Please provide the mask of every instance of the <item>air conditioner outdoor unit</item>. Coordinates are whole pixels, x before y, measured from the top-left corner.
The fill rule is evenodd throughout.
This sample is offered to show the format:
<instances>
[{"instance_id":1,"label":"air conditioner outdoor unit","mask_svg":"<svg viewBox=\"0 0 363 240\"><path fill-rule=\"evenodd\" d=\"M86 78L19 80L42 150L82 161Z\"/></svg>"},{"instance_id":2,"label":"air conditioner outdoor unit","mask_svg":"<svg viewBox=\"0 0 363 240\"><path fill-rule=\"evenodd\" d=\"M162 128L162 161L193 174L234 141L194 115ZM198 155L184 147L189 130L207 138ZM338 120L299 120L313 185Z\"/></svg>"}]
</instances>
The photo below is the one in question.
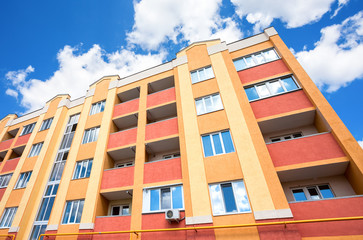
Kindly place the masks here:
<instances>
[{"instance_id":1,"label":"air conditioner outdoor unit","mask_svg":"<svg viewBox=\"0 0 363 240\"><path fill-rule=\"evenodd\" d=\"M180 218L180 211L176 209L170 209L165 212L165 219L169 221L169 222L174 221L175 221L179 222Z\"/></svg>"}]
</instances>

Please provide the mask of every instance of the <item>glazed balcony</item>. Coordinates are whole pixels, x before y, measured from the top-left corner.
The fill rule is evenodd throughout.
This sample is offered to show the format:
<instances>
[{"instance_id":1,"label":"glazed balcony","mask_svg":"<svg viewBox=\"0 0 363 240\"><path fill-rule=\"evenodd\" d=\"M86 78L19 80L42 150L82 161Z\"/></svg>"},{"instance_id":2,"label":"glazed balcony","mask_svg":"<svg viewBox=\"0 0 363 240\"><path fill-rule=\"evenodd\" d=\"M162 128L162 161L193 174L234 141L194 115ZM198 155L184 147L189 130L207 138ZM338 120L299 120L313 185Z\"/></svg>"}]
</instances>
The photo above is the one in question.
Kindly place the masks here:
<instances>
[{"instance_id":1,"label":"glazed balcony","mask_svg":"<svg viewBox=\"0 0 363 240\"><path fill-rule=\"evenodd\" d=\"M281 114L287 113L313 107L312 103L310 101L302 90L294 90L296 91L286 93L279 95L273 96L255 101L250 102L253 111L256 119L259 119Z\"/></svg>"},{"instance_id":2,"label":"glazed balcony","mask_svg":"<svg viewBox=\"0 0 363 240\"><path fill-rule=\"evenodd\" d=\"M125 231L130 230L131 222L131 217L132 216L129 215L125 216L102 216L96 217L95 222L94 230L92 230L96 232L117 231ZM106 235L94 235L93 234L92 239L99 240L103 239L116 240L124 240L122 239L129 240L130 238L130 234L108 234Z\"/></svg>"},{"instance_id":3,"label":"glazed balcony","mask_svg":"<svg viewBox=\"0 0 363 240\"><path fill-rule=\"evenodd\" d=\"M169 119L147 124L146 126L146 130L145 139L146 141L154 139L162 138L178 134L178 121L177 117Z\"/></svg>"},{"instance_id":4,"label":"glazed balcony","mask_svg":"<svg viewBox=\"0 0 363 240\"><path fill-rule=\"evenodd\" d=\"M174 101L176 100L175 90L175 86L171 88L167 89L157 92L150 94L147 97L147 108L148 108L159 105Z\"/></svg>"},{"instance_id":5,"label":"glazed balcony","mask_svg":"<svg viewBox=\"0 0 363 240\"><path fill-rule=\"evenodd\" d=\"M295 220L315 219L326 218L352 217L357 216L363 216L363 196L352 196L350 197L345 197L311 201L297 202L293 202L289 204ZM297 224L296 227L303 238L312 237L347 236L363 235L363 220L355 220L353 221L327 222L303 224Z\"/></svg>"},{"instance_id":6,"label":"glazed balcony","mask_svg":"<svg viewBox=\"0 0 363 240\"><path fill-rule=\"evenodd\" d=\"M110 149L121 148L125 146L134 144L136 143L137 133L137 128L131 128L133 129L129 129L113 133L112 132L109 136L109 139L107 149Z\"/></svg>"},{"instance_id":7,"label":"glazed balcony","mask_svg":"<svg viewBox=\"0 0 363 240\"><path fill-rule=\"evenodd\" d=\"M12 144L14 139L12 138L13 139L9 139L1 142L0 145L0 152L1 152L10 148L11 144Z\"/></svg>"},{"instance_id":8,"label":"glazed balcony","mask_svg":"<svg viewBox=\"0 0 363 240\"><path fill-rule=\"evenodd\" d=\"M103 190L115 188L119 188L128 186L132 186L134 182L134 166L128 166L130 167L114 168L105 170L102 177L101 186L101 190Z\"/></svg>"},{"instance_id":9,"label":"glazed balcony","mask_svg":"<svg viewBox=\"0 0 363 240\"><path fill-rule=\"evenodd\" d=\"M253 67L243 70L239 71L238 74L241 81L244 84L255 81L261 79L268 78L268 77L287 72L289 72L289 70L281 59L271 62L267 63Z\"/></svg>"}]
</instances>

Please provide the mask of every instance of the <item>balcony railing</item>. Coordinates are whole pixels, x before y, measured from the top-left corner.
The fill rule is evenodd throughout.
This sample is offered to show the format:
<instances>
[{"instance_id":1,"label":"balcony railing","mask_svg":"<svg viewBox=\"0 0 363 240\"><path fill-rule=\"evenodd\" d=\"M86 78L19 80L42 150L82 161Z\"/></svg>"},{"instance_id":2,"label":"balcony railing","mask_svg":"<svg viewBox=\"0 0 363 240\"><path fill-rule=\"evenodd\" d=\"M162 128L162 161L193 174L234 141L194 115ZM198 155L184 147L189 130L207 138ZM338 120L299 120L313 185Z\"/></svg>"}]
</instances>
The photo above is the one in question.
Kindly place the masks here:
<instances>
[{"instance_id":1,"label":"balcony railing","mask_svg":"<svg viewBox=\"0 0 363 240\"><path fill-rule=\"evenodd\" d=\"M156 92L147 96L147 106L148 108L154 106L173 101L175 101L176 97L175 92L175 87L171 87L173 88L166 89L162 91Z\"/></svg>"},{"instance_id":2,"label":"balcony railing","mask_svg":"<svg viewBox=\"0 0 363 240\"><path fill-rule=\"evenodd\" d=\"M128 216L104 216L96 217L95 221L94 232L99 232L118 231L125 231L130 230L131 220L131 216L127 215ZM99 238L99 240L107 238L109 240L129 240L131 235L127 234L109 234L107 235L93 235L92 234L91 239L98 240Z\"/></svg>"},{"instance_id":3,"label":"balcony railing","mask_svg":"<svg viewBox=\"0 0 363 240\"><path fill-rule=\"evenodd\" d=\"M120 188L118 187L132 186L134 183L134 166L130 166L130 167L117 168L109 169L105 170L102 177L101 188L101 189Z\"/></svg>"},{"instance_id":4,"label":"balcony railing","mask_svg":"<svg viewBox=\"0 0 363 240\"><path fill-rule=\"evenodd\" d=\"M119 104L114 107L113 117L117 117L119 116L126 115L126 114L138 111L139 107L139 98L138 98L136 99L135 99L125 102Z\"/></svg>"},{"instance_id":5,"label":"balcony railing","mask_svg":"<svg viewBox=\"0 0 363 240\"><path fill-rule=\"evenodd\" d=\"M6 149L10 148L11 145L14 139L7 139L9 140L2 141L0 144L0 151L6 150Z\"/></svg>"},{"instance_id":6,"label":"balcony railing","mask_svg":"<svg viewBox=\"0 0 363 240\"><path fill-rule=\"evenodd\" d=\"M173 158L175 159L162 160L151 162L145 163L144 168L144 182L145 184L150 183L180 179L182 178L181 165L181 159L179 158Z\"/></svg>"},{"instance_id":7,"label":"balcony railing","mask_svg":"<svg viewBox=\"0 0 363 240\"><path fill-rule=\"evenodd\" d=\"M20 157L18 158L10 159L6 161L4 166L1 171L2 172L7 172L14 171L20 159Z\"/></svg>"},{"instance_id":8,"label":"balcony railing","mask_svg":"<svg viewBox=\"0 0 363 240\"><path fill-rule=\"evenodd\" d=\"M136 143L137 133L137 128L131 128L133 129L129 129L117 132L110 134L108 144L108 149L110 149L125 146L127 145Z\"/></svg>"},{"instance_id":9,"label":"balcony railing","mask_svg":"<svg viewBox=\"0 0 363 240\"><path fill-rule=\"evenodd\" d=\"M285 141L278 142L266 144L275 167L285 166L287 165L298 164L321 160L328 159L343 157L345 156L343 151L338 144L331 133L321 133L323 134L318 134Z\"/></svg>"},{"instance_id":10,"label":"balcony railing","mask_svg":"<svg viewBox=\"0 0 363 240\"><path fill-rule=\"evenodd\" d=\"M169 119L168 119L148 124L146 128L145 140L148 140L155 139L172 135L177 134L178 134L178 121L177 117Z\"/></svg>"},{"instance_id":11,"label":"balcony railing","mask_svg":"<svg viewBox=\"0 0 363 240\"><path fill-rule=\"evenodd\" d=\"M29 134L18 137L18 138L14 146L15 147L26 144L27 143L29 139L31 134L29 132Z\"/></svg>"},{"instance_id":12,"label":"balcony railing","mask_svg":"<svg viewBox=\"0 0 363 240\"><path fill-rule=\"evenodd\" d=\"M350 197L344 197L313 201L295 202L289 204L295 220L313 219L346 217L363 216L363 196L354 196ZM355 221L323 222L319 223L299 224L296 225L302 237L319 237L356 235L363 235L363 220L357 220Z\"/></svg>"}]
</instances>

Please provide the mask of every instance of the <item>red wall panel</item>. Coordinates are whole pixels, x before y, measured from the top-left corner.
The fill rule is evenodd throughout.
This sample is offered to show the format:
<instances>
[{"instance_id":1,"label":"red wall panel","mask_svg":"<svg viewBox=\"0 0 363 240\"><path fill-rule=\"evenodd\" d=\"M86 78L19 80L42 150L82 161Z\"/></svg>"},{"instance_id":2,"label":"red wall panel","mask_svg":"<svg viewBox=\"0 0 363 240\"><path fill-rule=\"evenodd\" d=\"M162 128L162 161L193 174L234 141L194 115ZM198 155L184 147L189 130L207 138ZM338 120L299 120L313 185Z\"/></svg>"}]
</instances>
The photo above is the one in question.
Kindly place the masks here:
<instances>
[{"instance_id":1,"label":"red wall panel","mask_svg":"<svg viewBox=\"0 0 363 240\"><path fill-rule=\"evenodd\" d=\"M345 155L343 151L338 144L331 133L326 133L313 136L296 139L287 141L272 143L267 145L269 152L275 167L283 166L287 165L304 163L314 161L333 158L344 157Z\"/></svg>"},{"instance_id":2,"label":"red wall panel","mask_svg":"<svg viewBox=\"0 0 363 240\"><path fill-rule=\"evenodd\" d=\"M10 148L11 145L14 139L7 139L9 140L2 141L0 144L0 151L5 150L9 148Z\"/></svg>"},{"instance_id":3,"label":"red wall panel","mask_svg":"<svg viewBox=\"0 0 363 240\"><path fill-rule=\"evenodd\" d=\"M134 182L134 168L133 166L131 167L118 168L107 170L105 170L102 177L101 185L101 189L118 188L116 187L132 186Z\"/></svg>"},{"instance_id":4,"label":"red wall panel","mask_svg":"<svg viewBox=\"0 0 363 240\"><path fill-rule=\"evenodd\" d=\"M182 178L181 166L181 162L180 158L176 158L172 159L160 161L147 163L145 163L144 168L144 184L149 183L165 181L173 180Z\"/></svg>"},{"instance_id":5,"label":"red wall panel","mask_svg":"<svg viewBox=\"0 0 363 240\"><path fill-rule=\"evenodd\" d=\"M131 216L109 216L107 217L96 217L94 230L95 232L114 231L125 231L130 230L131 218ZM130 233L124 233L122 234L117 234L97 235L93 235L93 240L99 240L103 239L112 240L124 240L122 239L129 240L130 238Z\"/></svg>"},{"instance_id":6,"label":"red wall panel","mask_svg":"<svg viewBox=\"0 0 363 240\"><path fill-rule=\"evenodd\" d=\"M310 107L313 107L313 105L302 90L284 94L256 101L250 103L256 118L256 119L271 116L288 112L302 109Z\"/></svg>"},{"instance_id":7,"label":"red wall panel","mask_svg":"<svg viewBox=\"0 0 363 240\"><path fill-rule=\"evenodd\" d=\"M4 194L4 193L6 190L6 188L0 188L0 202L2 198Z\"/></svg>"},{"instance_id":8,"label":"red wall panel","mask_svg":"<svg viewBox=\"0 0 363 240\"><path fill-rule=\"evenodd\" d=\"M3 172L7 172L15 170L16 167L20 159L20 157L18 158L10 159L6 161L4 166L2 170L0 171Z\"/></svg>"},{"instance_id":9,"label":"red wall panel","mask_svg":"<svg viewBox=\"0 0 363 240\"><path fill-rule=\"evenodd\" d=\"M114 107L113 116L114 117L125 115L125 114L130 113L137 111L138 111L139 105L139 98L135 99L122 103L119 104Z\"/></svg>"},{"instance_id":10,"label":"red wall panel","mask_svg":"<svg viewBox=\"0 0 363 240\"><path fill-rule=\"evenodd\" d=\"M130 129L114 133L110 134L107 148L110 149L127 145L131 144L136 143L137 132L137 128L133 128L131 129Z\"/></svg>"},{"instance_id":11,"label":"red wall panel","mask_svg":"<svg viewBox=\"0 0 363 240\"><path fill-rule=\"evenodd\" d=\"M29 132L29 134L18 137L18 138L14 146L14 147L25 144L27 143L29 139L31 134Z\"/></svg>"},{"instance_id":12,"label":"red wall panel","mask_svg":"<svg viewBox=\"0 0 363 240\"><path fill-rule=\"evenodd\" d=\"M175 101L176 97L175 92L175 88L171 88L158 92L148 95L147 100L147 108L158 105L172 101Z\"/></svg>"},{"instance_id":13,"label":"red wall panel","mask_svg":"<svg viewBox=\"0 0 363 240\"><path fill-rule=\"evenodd\" d=\"M282 73L290 71L289 70L282 60L277 60L272 62L264 64L244 70L239 71L238 74L240 79L243 84L265 78L275 75Z\"/></svg>"},{"instance_id":14,"label":"red wall panel","mask_svg":"<svg viewBox=\"0 0 363 240\"><path fill-rule=\"evenodd\" d=\"M178 119L176 118L171 118L173 119L162 120L164 121L157 122L150 124L147 125L146 128L145 140L148 140L162 137L171 135L179 133L178 132Z\"/></svg>"}]
</instances>

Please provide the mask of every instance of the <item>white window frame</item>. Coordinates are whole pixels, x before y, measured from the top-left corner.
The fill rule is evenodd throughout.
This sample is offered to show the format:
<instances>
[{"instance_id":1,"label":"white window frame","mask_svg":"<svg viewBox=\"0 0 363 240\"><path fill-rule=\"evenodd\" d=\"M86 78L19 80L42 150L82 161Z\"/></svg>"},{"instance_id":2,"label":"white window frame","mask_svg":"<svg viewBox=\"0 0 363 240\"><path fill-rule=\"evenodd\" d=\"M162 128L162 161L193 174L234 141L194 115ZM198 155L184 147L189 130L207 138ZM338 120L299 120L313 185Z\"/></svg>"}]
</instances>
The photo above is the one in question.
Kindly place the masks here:
<instances>
[{"instance_id":1,"label":"white window frame","mask_svg":"<svg viewBox=\"0 0 363 240\"><path fill-rule=\"evenodd\" d=\"M211 186L219 185L219 187L221 190L221 197L223 201L223 205L224 211L223 213L215 213L213 212L213 216L228 215L239 214L248 213L252 213L251 206L247 191L246 186L243 180L237 180L235 181L231 181L216 183L209 184L209 188L208 188L210 192L210 197L211 195L211 189L210 191ZM225 201L222 191L222 186L220 185L227 184L230 183L232 186L234 199L236 204L237 212L226 212ZM242 182L245 190L246 192L248 202L250 210L248 211L239 211L237 204L237 201L238 199L236 195L236 188L234 184L232 183L236 183L238 182ZM213 210L213 203L211 200L212 210Z\"/></svg>"},{"instance_id":2,"label":"white window frame","mask_svg":"<svg viewBox=\"0 0 363 240\"><path fill-rule=\"evenodd\" d=\"M39 143L33 144L28 156L28 158L32 157L37 156L39 155L43 145L43 142L41 142Z\"/></svg>"},{"instance_id":3,"label":"white window frame","mask_svg":"<svg viewBox=\"0 0 363 240\"><path fill-rule=\"evenodd\" d=\"M157 213L164 212L168 209L161 209L161 200L162 202L161 195L161 189L164 189L169 188L170 192L170 204L172 210L173 208L173 197L171 188L174 187L181 187L181 192L182 200L181 198L182 204L182 208L175 208L179 210L184 210L185 207L184 202L184 189L182 184L175 184L173 185L161 186L148 188L144 188L143 193L143 209L142 213ZM157 210L150 210L150 205L151 201L150 194L146 194L147 191L151 191L152 190L158 190L159 196L159 209Z\"/></svg>"},{"instance_id":4,"label":"white window frame","mask_svg":"<svg viewBox=\"0 0 363 240\"><path fill-rule=\"evenodd\" d=\"M86 176L88 171L88 168L91 167L92 169L93 163L93 159L89 159L85 160L77 161L75 167L73 177L72 179L74 180L79 179L87 178L90 176ZM82 168L85 164L86 166L86 168L83 176L81 176L82 170ZM78 172L78 176L76 176L77 172L76 171L78 165L82 165L80 167L80 171ZM90 162L91 162L91 166L90 167Z\"/></svg>"},{"instance_id":5,"label":"white window frame","mask_svg":"<svg viewBox=\"0 0 363 240\"><path fill-rule=\"evenodd\" d=\"M11 227L12 223L18 207L8 207L10 208L5 208L2 216L0 222L0 229L9 228Z\"/></svg>"},{"instance_id":6,"label":"white window frame","mask_svg":"<svg viewBox=\"0 0 363 240\"><path fill-rule=\"evenodd\" d=\"M66 203L64 208L62 220L62 224L74 224L78 224L77 219L79 214L81 215L80 217L81 219L84 208L84 205L85 199L80 199L76 200L66 201ZM64 223L64 219L66 215L67 205L69 203L71 204L70 213L69 213L67 221ZM77 202L78 204L75 211L76 211L75 215L74 220L73 222L70 222L70 219L72 215L74 208L73 210L73 205L76 204ZM81 203L82 202L83 202L83 206L81 211L78 210L80 210L79 207Z\"/></svg>"},{"instance_id":7,"label":"white window frame","mask_svg":"<svg viewBox=\"0 0 363 240\"><path fill-rule=\"evenodd\" d=\"M302 132L293 132L295 133L285 134L280 136L270 137L270 142L272 143L284 141L290 140L303 137L304 136ZM295 136L297 135L302 135L300 136Z\"/></svg>"},{"instance_id":8,"label":"white window frame","mask_svg":"<svg viewBox=\"0 0 363 240\"><path fill-rule=\"evenodd\" d=\"M205 152L204 146L203 137L208 136L210 136L209 137L211 141L212 148L213 154L212 156L223 155L221 154L226 154L225 145L223 140L222 133L223 132L229 131L229 132L233 146L234 151L232 152L235 152L235 148L231 133L229 129L221 131L210 133L209 134L205 134L201 136L203 149L204 156L206 157L204 152ZM221 144L223 152L217 154L215 150L215 146L213 137L211 136L214 135L218 133Z\"/></svg>"},{"instance_id":9,"label":"white window frame","mask_svg":"<svg viewBox=\"0 0 363 240\"><path fill-rule=\"evenodd\" d=\"M100 126L88 129L85 130L84 135L82 140L82 144L84 144L97 141L98 139L99 131L100 127L98 127Z\"/></svg>"},{"instance_id":10,"label":"white window frame","mask_svg":"<svg viewBox=\"0 0 363 240\"><path fill-rule=\"evenodd\" d=\"M39 131L41 131L49 129L52 123L53 119L54 118L50 118L48 119L47 119L43 121Z\"/></svg>"},{"instance_id":11,"label":"white window frame","mask_svg":"<svg viewBox=\"0 0 363 240\"><path fill-rule=\"evenodd\" d=\"M101 100L103 101L100 101L96 103L92 104L91 108L90 113L89 115L93 115L104 111L105 105L106 100Z\"/></svg>"},{"instance_id":12,"label":"white window frame","mask_svg":"<svg viewBox=\"0 0 363 240\"><path fill-rule=\"evenodd\" d=\"M237 71L241 71L247 69L257 66L267 63L275 61L281 59L279 55L275 49L274 48L270 48L248 55L244 56L240 58L233 60L233 62L241 61L245 61L244 62L247 67L240 69L238 69L236 68ZM277 58L272 60L268 60L265 55L268 51L273 50L277 57ZM257 61L257 55L260 55L265 60L261 63ZM248 62L245 60L248 58L250 58L250 56L253 64L250 66L248 66Z\"/></svg>"},{"instance_id":13,"label":"white window frame","mask_svg":"<svg viewBox=\"0 0 363 240\"><path fill-rule=\"evenodd\" d=\"M8 174L0 175L0 188L6 188L8 185L11 178L13 174L14 173L12 173Z\"/></svg>"},{"instance_id":14,"label":"white window frame","mask_svg":"<svg viewBox=\"0 0 363 240\"><path fill-rule=\"evenodd\" d=\"M293 190L303 190L304 193L307 200L304 201L311 201L327 199L333 199L331 198L324 198L319 188L319 186L328 186L334 197L332 198L336 198L336 196L333 191L330 185L326 183L323 184L309 185L308 186L300 187L295 187L291 188L291 192L294 199L294 201L299 202L303 202L301 201L297 201L295 198L294 193L293 195ZM319 198L320 199L316 199L312 198L308 190L308 188L315 188L318 194Z\"/></svg>"},{"instance_id":15,"label":"white window frame","mask_svg":"<svg viewBox=\"0 0 363 240\"><path fill-rule=\"evenodd\" d=\"M267 98L274 96L276 96L301 89L299 85L295 79L292 75L288 75L290 76L286 76L275 79L273 79L260 83L259 83L245 87L245 91L247 89L254 88L258 96L258 98L253 100L249 100L249 102L251 102ZM292 90L287 90L282 81L283 79L290 78L295 82L297 88ZM284 92L274 94L271 88L270 84L277 81L278 81L281 87L283 88ZM262 96L259 91L257 87L262 86L265 85L267 90L269 93L269 95L267 96Z\"/></svg>"},{"instance_id":16,"label":"white window frame","mask_svg":"<svg viewBox=\"0 0 363 240\"><path fill-rule=\"evenodd\" d=\"M113 216L130 216L131 214L131 209L129 204L120 204L116 205L112 205L110 209L110 214L108 215ZM120 211L119 213L121 214L116 215L112 215L113 211L113 207L114 208L116 207L120 207ZM123 210L126 206L129 210L129 213L127 214L123 214Z\"/></svg>"},{"instance_id":17,"label":"white window frame","mask_svg":"<svg viewBox=\"0 0 363 240\"><path fill-rule=\"evenodd\" d=\"M212 66L208 66L190 72L191 76L192 84L193 84L204 81L211 79L215 77ZM197 76L197 80L195 81L193 81L193 76ZM203 72L205 76L205 78L201 77L201 72ZM210 70L212 72L209 72L209 68ZM212 74L207 74L210 73Z\"/></svg>"},{"instance_id":18,"label":"white window frame","mask_svg":"<svg viewBox=\"0 0 363 240\"><path fill-rule=\"evenodd\" d=\"M27 135L28 134L32 133L32 132L34 128L36 123L35 122L30 124L29 124L23 127L21 134L19 136Z\"/></svg>"},{"instance_id":19,"label":"white window frame","mask_svg":"<svg viewBox=\"0 0 363 240\"><path fill-rule=\"evenodd\" d=\"M26 188L27 184L29 181L32 174L32 171L27 171L29 172L25 172L21 173L18 179L14 189Z\"/></svg>"},{"instance_id":20,"label":"white window frame","mask_svg":"<svg viewBox=\"0 0 363 240\"><path fill-rule=\"evenodd\" d=\"M213 94L196 99L195 100L196 108L198 117L200 115L201 115L217 111L224 109L223 103L219 93L214 93L216 94ZM204 102L208 99L210 99L212 104L213 110L209 111L207 111L206 103ZM213 97L215 96L219 96L220 101L222 106L218 107L215 105ZM197 103L199 101L201 102L203 107L203 111L199 113L198 114L198 110Z\"/></svg>"}]
</instances>

